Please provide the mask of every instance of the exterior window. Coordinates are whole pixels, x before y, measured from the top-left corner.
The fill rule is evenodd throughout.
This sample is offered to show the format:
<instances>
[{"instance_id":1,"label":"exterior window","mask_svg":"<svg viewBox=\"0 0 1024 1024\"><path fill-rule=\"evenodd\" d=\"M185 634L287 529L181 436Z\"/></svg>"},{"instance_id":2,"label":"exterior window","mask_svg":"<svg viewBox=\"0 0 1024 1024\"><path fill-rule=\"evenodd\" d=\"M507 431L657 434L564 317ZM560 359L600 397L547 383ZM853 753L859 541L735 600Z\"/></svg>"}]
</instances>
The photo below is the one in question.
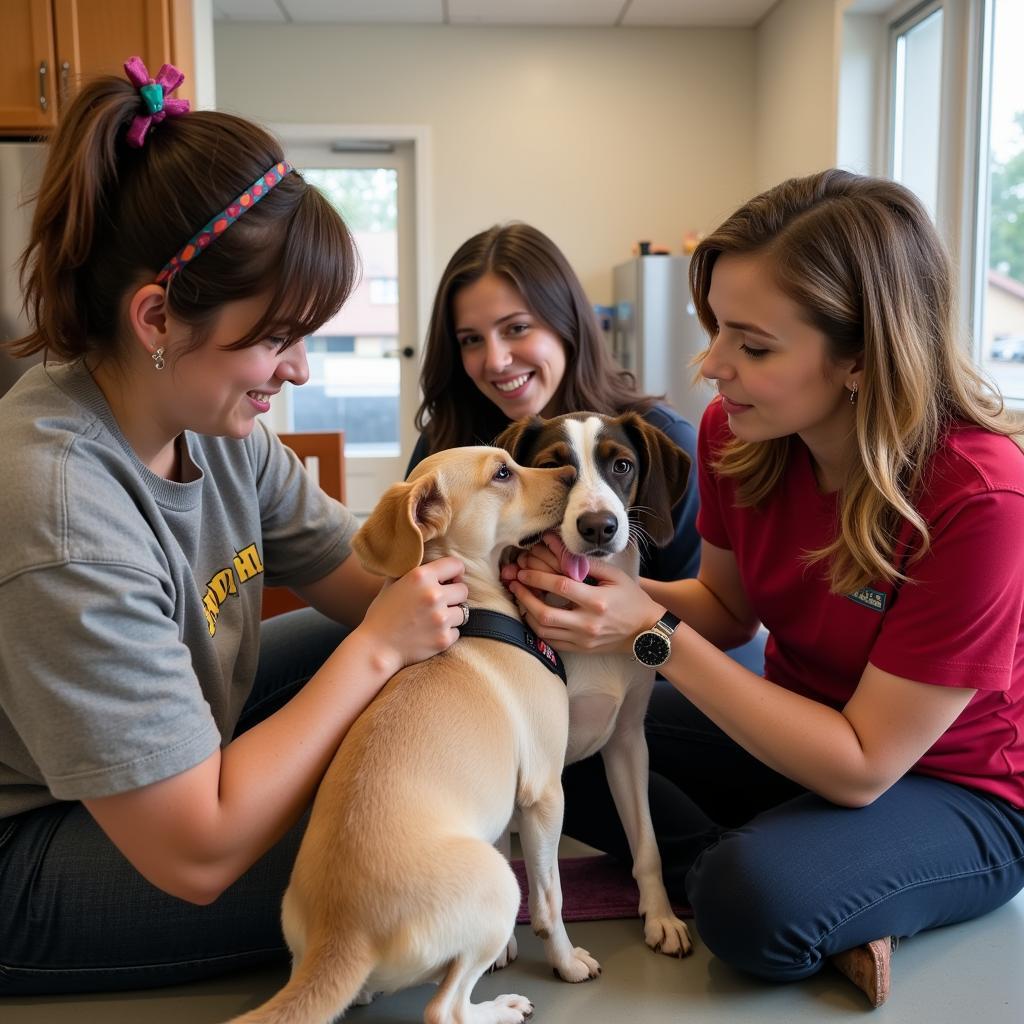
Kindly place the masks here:
<instances>
[{"instance_id":1,"label":"exterior window","mask_svg":"<svg viewBox=\"0 0 1024 1024\"><path fill-rule=\"evenodd\" d=\"M982 338L981 353L982 366L1015 404L1024 402L1024 70L1020 57L1019 41L1024 38L1024 5L1018 0L994 0L993 12L988 142L983 151L982 180L987 180L987 202L980 211L983 265L980 318Z\"/></svg>"},{"instance_id":2,"label":"exterior window","mask_svg":"<svg viewBox=\"0 0 1024 1024\"><path fill-rule=\"evenodd\" d=\"M930 5L893 25L893 128L891 174L893 179L912 189L925 204L934 219L937 207L942 63L943 9Z\"/></svg>"}]
</instances>

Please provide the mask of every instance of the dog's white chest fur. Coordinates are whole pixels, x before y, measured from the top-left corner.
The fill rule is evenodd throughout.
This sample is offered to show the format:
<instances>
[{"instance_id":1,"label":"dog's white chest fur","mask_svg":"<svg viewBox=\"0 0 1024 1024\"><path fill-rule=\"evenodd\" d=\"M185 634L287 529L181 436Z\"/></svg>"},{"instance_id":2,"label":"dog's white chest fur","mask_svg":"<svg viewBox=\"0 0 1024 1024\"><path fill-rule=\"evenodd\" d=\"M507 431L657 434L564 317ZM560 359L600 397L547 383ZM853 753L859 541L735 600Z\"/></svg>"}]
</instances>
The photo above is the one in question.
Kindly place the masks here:
<instances>
[{"instance_id":1,"label":"dog's white chest fur","mask_svg":"<svg viewBox=\"0 0 1024 1024\"><path fill-rule=\"evenodd\" d=\"M599 655L566 653L563 658L567 673L567 685L570 704L570 721L566 763L570 764L596 753L604 747L614 731L627 694L633 694L631 703L645 707L655 678L655 671L639 663L629 654L605 654ZM638 556L635 548L631 547L606 560L611 564L635 576L638 570Z\"/></svg>"}]
</instances>

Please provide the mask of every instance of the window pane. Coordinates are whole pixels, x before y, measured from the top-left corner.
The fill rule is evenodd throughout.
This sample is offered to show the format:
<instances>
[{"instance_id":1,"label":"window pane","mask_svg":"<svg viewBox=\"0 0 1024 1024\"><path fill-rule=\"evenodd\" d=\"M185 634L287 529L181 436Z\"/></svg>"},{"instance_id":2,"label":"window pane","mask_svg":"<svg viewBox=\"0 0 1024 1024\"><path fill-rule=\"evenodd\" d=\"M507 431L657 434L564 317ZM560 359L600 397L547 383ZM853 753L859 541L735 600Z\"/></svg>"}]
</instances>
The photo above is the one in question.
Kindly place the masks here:
<instances>
[{"instance_id":1,"label":"window pane","mask_svg":"<svg viewBox=\"0 0 1024 1024\"><path fill-rule=\"evenodd\" d=\"M398 357L398 293L397 170L384 168L354 169L302 167L302 175L326 194L353 232L361 264L359 284L339 314L307 340L310 380L292 392L294 430L344 429L346 456L397 456L400 451L399 414L400 367Z\"/></svg>"},{"instance_id":2,"label":"window pane","mask_svg":"<svg viewBox=\"0 0 1024 1024\"><path fill-rule=\"evenodd\" d=\"M983 365L1007 397L1024 401L1024 65L1020 58L1020 41L1024 36L1024 5L1018 0L996 0L993 38L989 164L989 209L982 214L988 218L988 251L986 255L987 279L983 295Z\"/></svg>"},{"instance_id":3,"label":"window pane","mask_svg":"<svg viewBox=\"0 0 1024 1024\"><path fill-rule=\"evenodd\" d=\"M937 197L942 51L942 12L941 8L897 34L894 100L893 178L909 187L923 201L934 219Z\"/></svg>"}]
</instances>

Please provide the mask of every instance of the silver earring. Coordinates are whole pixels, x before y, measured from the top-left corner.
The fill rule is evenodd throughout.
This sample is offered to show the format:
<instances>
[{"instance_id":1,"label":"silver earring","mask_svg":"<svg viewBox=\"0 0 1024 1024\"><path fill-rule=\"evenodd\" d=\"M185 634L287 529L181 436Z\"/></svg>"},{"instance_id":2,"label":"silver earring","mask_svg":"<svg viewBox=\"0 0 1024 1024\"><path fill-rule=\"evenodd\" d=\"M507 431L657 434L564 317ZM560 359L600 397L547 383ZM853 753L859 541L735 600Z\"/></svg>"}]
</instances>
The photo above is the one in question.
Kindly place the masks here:
<instances>
[{"instance_id":1,"label":"silver earring","mask_svg":"<svg viewBox=\"0 0 1024 1024\"><path fill-rule=\"evenodd\" d=\"M856 405L859 386L855 380L850 388L849 400L852 405Z\"/></svg>"},{"instance_id":2,"label":"silver earring","mask_svg":"<svg viewBox=\"0 0 1024 1024\"><path fill-rule=\"evenodd\" d=\"M156 370L162 370L165 366L164 351L164 347L159 347L153 352L151 357Z\"/></svg>"}]
</instances>

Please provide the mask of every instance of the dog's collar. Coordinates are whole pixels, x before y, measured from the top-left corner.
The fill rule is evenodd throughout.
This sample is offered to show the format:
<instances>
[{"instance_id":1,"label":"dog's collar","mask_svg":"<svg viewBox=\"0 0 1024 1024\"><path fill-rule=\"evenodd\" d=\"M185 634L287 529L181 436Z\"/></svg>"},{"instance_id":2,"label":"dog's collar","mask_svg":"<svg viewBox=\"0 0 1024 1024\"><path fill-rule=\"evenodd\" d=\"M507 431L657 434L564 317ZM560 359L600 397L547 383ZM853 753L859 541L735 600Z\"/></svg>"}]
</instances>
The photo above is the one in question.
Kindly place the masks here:
<instances>
[{"instance_id":1,"label":"dog's collar","mask_svg":"<svg viewBox=\"0 0 1024 1024\"><path fill-rule=\"evenodd\" d=\"M557 652L549 645L534 634L517 618L501 613L479 609L471 609L467 623L459 629L460 635L493 639L510 644L528 652L539 660L565 683L567 679L565 667Z\"/></svg>"}]
</instances>

